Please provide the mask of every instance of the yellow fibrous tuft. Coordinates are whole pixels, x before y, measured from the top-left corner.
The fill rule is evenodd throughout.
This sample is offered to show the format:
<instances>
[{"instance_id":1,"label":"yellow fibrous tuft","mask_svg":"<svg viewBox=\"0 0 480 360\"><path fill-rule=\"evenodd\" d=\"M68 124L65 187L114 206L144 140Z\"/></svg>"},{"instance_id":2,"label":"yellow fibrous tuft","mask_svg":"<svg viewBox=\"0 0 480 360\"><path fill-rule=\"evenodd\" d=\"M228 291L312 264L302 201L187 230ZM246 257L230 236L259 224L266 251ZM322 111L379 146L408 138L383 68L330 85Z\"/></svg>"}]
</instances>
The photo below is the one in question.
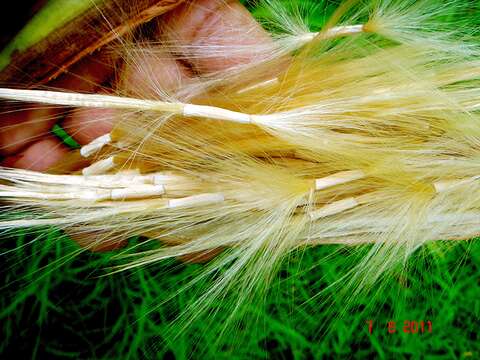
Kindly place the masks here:
<instances>
[{"instance_id":1,"label":"yellow fibrous tuft","mask_svg":"<svg viewBox=\"0 0 480 360\"><path fill-rule=\"evenodd\" d=\"M358 273L377 279L382 271L426 242L441 239L466 239L479 234L480 198L480 63L476 60L479 51L463 35L443 34L439 28L426 29L443 7L432 12L432 2L378 2L350 18L354 23L344 24L349 11L336 15L342 26L358 26L310 34L292 25L291 36L301 36L305 41L291 52L294 38L280 37L271 44L272 56L185 84L176 96L159 91L158 98L145 100L118 96L91 98L82 94L63 96L41 93L17 93L3 89L0 95L7 98L42 102L42 96L49 96L48 102L62 105L97 106L116 109L116 126L112 133L83 148L82 153L91 163L82 173L56 175L9 169L0 169L0 196L15 207L32 210L21 219L0 221L1 228L31 225L56 225L68 230L128 236L149 235L169 245L134 259L132 267L167 258L224 248L230 249L221 265L234 261L231 274L244 274L242 268L256 264L248 279L257 280L292 250L314 244L375 244L364 266L369 269ZM368 13L370 18L361 23L362 13Z\"/></svg>"}]
</instances>

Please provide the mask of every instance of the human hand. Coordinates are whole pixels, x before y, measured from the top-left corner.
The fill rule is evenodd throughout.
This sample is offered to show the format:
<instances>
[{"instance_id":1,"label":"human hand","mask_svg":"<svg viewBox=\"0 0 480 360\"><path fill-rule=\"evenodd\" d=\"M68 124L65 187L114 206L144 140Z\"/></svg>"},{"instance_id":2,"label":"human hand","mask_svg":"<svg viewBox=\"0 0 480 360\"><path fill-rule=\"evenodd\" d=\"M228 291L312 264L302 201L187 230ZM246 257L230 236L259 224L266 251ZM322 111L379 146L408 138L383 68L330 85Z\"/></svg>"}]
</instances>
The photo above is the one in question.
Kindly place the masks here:
<instances>
[{"instance_id":1,"label":"human hand","mask_svg":"<svg viewBox=\"0 0 480 360\"><path fill-rule=\"evenodd\" d=\"M109 53L101 52L79 62L61 78L48 85L53 88L87 93L112 92L111 80L115 78L113 88L120 86L122 90L134 96L145 97L153 97L158 89L174 94L181 86L196 76L223 70L235 65L250 62L255 53L230 56L220 53L213 55L203 56L201 52L205 49L236 45L261 45L270 41L269 36L238 1L212 0L196 0L185 3L159 19L158 49L132 54L121 64ZM50 132L56 122L81 145L87 144L97 137L109 132L115 121L115 112L105 109L81 109L69 110L47 107L33 107L5 112L0 115L0 154L3 158L1 165L40 171L45 171L60 162L70 150ZM180 62L165 48L162 42L183 46Z\"/></svg>"},{"instance_id":2,"label":"human hand","mask_svg":"<svg viewBox=\"0 0 480 360\"><path fill-rule=\"evenodd\" d=\"M256 45L269 44L271 39L238 0L229 1L219 0L195 0L182 5L159 19L158 48L153 51L139 51L132 54L120 65L111 53L103 52L93 55L77 64L65 76L48 85L56 89L93 93L115 91L117 86L132 96L145 97L154 97L157 90L174 94L177 90L197 76L224 70L236 65L247 63L257 56L253 53L230 56L221 53L205 54L200 53L213 47L217 49L237 45ZM50 132L52 127L59 122L64 130L81 145L87 144L96 138L109 132L115 122L115 112L107 109L80 109L68 110L51 107L33 107L11 112L6 112L0 115L0 155L3 156L2 165L39 171L45 171L61 162L69 151L68 147ZM111 241L105 240L95 242L93 234L73 235L78 244L96 251L104 251L122 246L126 241L116 239ZM177 48L182 49L181 61L177 60L163 44L176 44ZM209 257L204 254L199 254L201 261Z\"/></svg>"}]
</instances>

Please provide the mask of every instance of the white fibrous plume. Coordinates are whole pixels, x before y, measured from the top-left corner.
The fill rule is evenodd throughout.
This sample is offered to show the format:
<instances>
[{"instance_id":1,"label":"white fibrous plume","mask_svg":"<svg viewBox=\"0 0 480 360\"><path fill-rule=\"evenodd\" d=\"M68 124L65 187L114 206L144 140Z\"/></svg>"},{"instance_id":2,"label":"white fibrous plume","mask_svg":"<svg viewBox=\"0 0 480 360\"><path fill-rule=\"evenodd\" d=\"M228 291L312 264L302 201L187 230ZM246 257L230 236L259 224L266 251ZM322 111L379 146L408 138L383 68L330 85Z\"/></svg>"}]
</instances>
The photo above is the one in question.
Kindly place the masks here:
<instances>
[{"instance_id":1,"label":"white fibrous plume","mask_svg":"<svg viewBox=\"0 0 480 360\"><path fill-rule=\"evenodd\" d=\"M72 107L93 107L113 109L117 115L114 130L80 149L80 156L90 163L79 172L45 173L7 168L0 168L0 199L14 216L2 217L0 229L52 225L70 232L104 234L100 238L142 236L158 240L158 249L135 254L123 268L138 266L169 258L223 250L207 269L208 274L224 267L228 269L206 296L217 297L236 280L248 290L271 275L280 261L292 251L314 245L335 244L372 247L363 262L352 265L351 284L375 280L422 245L435 240L466 240L480 234L480 64L474 36L465 27L442 27L442 15L462 1L450 1L446 6L434 1L375 1L370 5L341 6L324 28L311 30L301 21L305 14L289 11L279 2L267 0L262 7L275 16L262 22L273 31L271 44L209 47L194 46L198 57L258 54L249 61L186 83L174 94L160 88L154 97L125 96L123 91L108 95L0 88L0 99ZM164 48L182 59L187 45L165 42ZM146 45L133 51L147 51Z\"/></svg>"}]
</instances>

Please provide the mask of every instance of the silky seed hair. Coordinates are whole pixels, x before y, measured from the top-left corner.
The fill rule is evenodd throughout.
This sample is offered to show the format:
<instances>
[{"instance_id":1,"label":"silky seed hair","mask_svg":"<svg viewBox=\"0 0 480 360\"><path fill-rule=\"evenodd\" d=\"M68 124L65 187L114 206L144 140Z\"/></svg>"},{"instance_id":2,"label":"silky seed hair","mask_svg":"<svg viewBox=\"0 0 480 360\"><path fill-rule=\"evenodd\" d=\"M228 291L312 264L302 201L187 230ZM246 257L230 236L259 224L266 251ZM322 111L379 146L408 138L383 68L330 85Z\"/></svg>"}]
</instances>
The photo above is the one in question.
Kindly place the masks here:
<instances>
[{"instance_id":1,"label":"silky seed hair","mask_svg":"<svg viewBox=\"0 0 480 360\"><path fill-rule=\"evenodd\" d=\"M474 32L459 22L446 23L442 16L456 8L461 10L463 1L386 1L344 2L324 28L313 31L304 23L307 15L300 8L288 9L280 1L268 0L261 3L275 18L263 22L273 32L270 44L195 48L198 58L252 54L249 62L193 79L174 92L156 85L154 96L131 95L120 87L113 95L73 93L61 91L0 88L0 99L68 107L115 109L115 129L79 149L75 155L89 163L79 171L41 173L4 167L0 169L0 195L10 216L1 216L0 229L42 226L54 226L74 235L96 234L96 242L144 235L159 245L155 250L122 252L124 262L111 268L115 272L168 259L221 251L192 283L222 272L180 319L186 326L230 290L236 292L235 309L260 289L266 289L281 261L294 251L313 246L337 244L355 247L371 246L369 252L342 279L341 287L347 299L376 284L387 271L403 265L414 251L433 240L467 240L479 234L480 199L479 116L480 101L478 47ZM165 50L181 59L187 45L169 41L157 44L125 45L125 59L133 52L155 54Z\"/></svg>"}]
</instances>

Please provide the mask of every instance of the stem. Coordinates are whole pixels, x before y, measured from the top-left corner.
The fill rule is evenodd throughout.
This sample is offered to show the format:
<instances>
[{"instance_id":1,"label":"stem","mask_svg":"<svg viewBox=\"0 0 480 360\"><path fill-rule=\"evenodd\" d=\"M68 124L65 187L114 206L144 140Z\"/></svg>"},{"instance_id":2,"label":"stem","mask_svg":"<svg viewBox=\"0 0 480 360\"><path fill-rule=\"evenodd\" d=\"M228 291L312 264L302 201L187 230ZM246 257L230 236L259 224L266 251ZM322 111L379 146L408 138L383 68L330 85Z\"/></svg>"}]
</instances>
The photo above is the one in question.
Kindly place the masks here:
<instances>
[{"instance_id":1,"label":"stem","mask_svg":"<svg viewBox=\"0 0 480 360\"><path fill-rule=\"evenodd\" d=\"M107 158L94 163L91 165L85 168L83 168L82 173L85 176L96 175L100 175L105 174L109 171L113 169L116 165L114 160L114 156L111 156Z\"/></svg>"},{"instance_id":2,"label":"stem","mask_svg":"<svg viewBox=\"0 0 480 360\"><path fill-rule=\"evenodd\" d=\"M228 121L240 123L252 123L252 115L212 106L189 104L168 102L152 100L144 100L132 98L107 95L90 94L37 90L12 89L8 88L0 88L0 98L21 101L65 106L69 106L131 110L162 112L171 114Z\"/></svg>"},{"instance_id":3,"label":"stem","mask_svg":"<svg viewBox=\"0 0 480 360\"><path fill-rule=\"evenodd\" d=\"M220 193L205 193L182 198L173 199L169 199L167 207L169 208L190 207L202 206L206 205L215 204L221 203L225 201L224 195Z\"/></svg>"},{"instance_id":4,"label":"stem","mask_svg":"<svg viewBox=\"0 0 480 360\"><path fill-rule=\"evenodd\" d=\"M322 40L334 39L339 37L356 35L361 34L366 32L364 24L354 25L339 26L331 28L325 31L307 33L303 35L299 36L299 42L300 46L312 41L318 37Z\"/></svg>"},{"instance_id":5,"label":"stem","mask_svg":"<svg viewBox=\"0 0 480 360\"><path fill-rule=\"evenodd\" d=\"M322 190L334 186L347 183L353 181L361 179L365 177L365 172L358 170L339 172L335 174L322 178L315 180L315 190Z\"/></svg>"},{"instance_id":6,"label":"stem","mask_svg":"<svg viewBox=\"0 0 480 360\"><path fill-rule=\"evenodd\" d=\"M465 185L473 182L479 179L478 175L473 177L464 179L456 180L441 180L434 183L433 184L434 187L437 193L442 193L453 189L459 186Z\"/></svg>"},{"instance_id":7,"label":"stem","mask_svg":"<svg viewBox=\"0 0 480 360\"><path fill-rule=\"evenodd\" d=\"M321 208L317 210L310 212L309 215L312 221L314 221L326 217L338 214L353 208L359 205L359 203L354 197L350 197L342 200L336 201L332 203L328 204Z\"/></svg>"},{"instance_id":8,"label":"stem","mask_svg":"<svg viewBox=\"0 0 480 360\"><path fill-rule=\"evenodd\" d=\"M105 134L95 139L89 143L80 148L80 153L83 157L87 158L92 155L98 152L106 145L110 144L112 140L111 135L109 134Z\"/></svg>"},{"instance_id":9,"label":"stem","mask_svg":"<svg viewBox=\"0 0 480 360\"><path fill-rule=\"evenodd\" d=\"M107 95L87 94L54 91L34 90L0 88L0 98L21 101L57 105L96 108L122 109L129 110L147 110L176 113L181 114L183 109L183 104L179 103L172 103L150 100L144 100L132 98Z\"/></svg>"}]
</instances>

